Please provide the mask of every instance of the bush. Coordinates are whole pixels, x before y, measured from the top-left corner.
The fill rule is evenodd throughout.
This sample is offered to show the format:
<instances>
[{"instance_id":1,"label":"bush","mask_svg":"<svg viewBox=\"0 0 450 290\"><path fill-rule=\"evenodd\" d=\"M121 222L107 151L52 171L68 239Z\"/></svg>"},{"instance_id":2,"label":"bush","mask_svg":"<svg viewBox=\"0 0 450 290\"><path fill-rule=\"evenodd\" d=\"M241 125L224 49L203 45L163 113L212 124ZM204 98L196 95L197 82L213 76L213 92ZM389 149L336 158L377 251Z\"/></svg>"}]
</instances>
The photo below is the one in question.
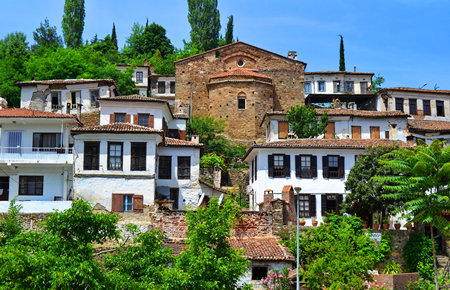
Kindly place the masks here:
<instances>
[{"instance_id":1,"label":"bush","mask_svg":"<svg viewBox=\"0 0 450 290\"><path fill-rule=\"evenodd\" d=\"M408 271L411 272L419 272L420 277L431 281L435 278L433 272L434 271L431 239L417 233L413 233L405 245L404 250L404 257Z\"/></svg>"},{"instance_id":2,"label":"bush","mask_svg":"<svg viewBox=\"0 0 450 290\"><path fill-rule=\"evenodd\" d=\"M226 167L224 157L220 155L218 155L214 153L210 153L210 154L203 155L200 160L200 166L203 168L211 168L218 167L222 169L222 170L226 170Z\"/></svg>"},{"instance_id":3,"label":"bush","mask_svg":"<svg viewBox=\"0 0 450 290\"><path fill-rule=\"evenodd\" d=\"M280 290L290 289L290 285L288 276L289 274L290 269L284 267L282 271L271 271L266 278L261 279L261 283L262 283L265 289L275 290L279 289Z\"/></svg>"},{"instance_id":4,"label":"bush","mask_svg":"<svg viewBox=\"0 0 450 290\"><path fill-rule=\"evenodd\" d=\"M402 270L401 265L394 261L391 261L387 262L384 268L383 273L384 274L398 274L402 272Z\"/></svg>"}]
</instances>

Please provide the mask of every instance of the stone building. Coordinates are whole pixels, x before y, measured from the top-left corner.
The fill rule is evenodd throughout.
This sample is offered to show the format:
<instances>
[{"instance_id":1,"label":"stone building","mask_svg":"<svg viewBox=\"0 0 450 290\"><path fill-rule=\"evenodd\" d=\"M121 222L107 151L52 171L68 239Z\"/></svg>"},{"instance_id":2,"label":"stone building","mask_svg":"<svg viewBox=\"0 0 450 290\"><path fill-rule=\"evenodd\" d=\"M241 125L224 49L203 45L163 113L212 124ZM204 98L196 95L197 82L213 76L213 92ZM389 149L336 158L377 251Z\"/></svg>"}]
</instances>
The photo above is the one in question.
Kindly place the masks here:
<instances>
[{"instance_id":1,"label":"stone building","mask_svg":"<svg viewBox=\"0 0 450 290\"><path fill-rule=\"evenodd\" d=\"M241 42L236 42L183 59L175 61L176 89L175 109L176 113L199 115L210 115L222 120L227 120L225 135L229 138L237 141L250 142L264 138L264 131L259 125L265 113L276 110L285 111L291 106L304 103L304 71L306 63L297 60L296 53L291 53L291 57L287 57Z\"/></svg>"}]
</instances>

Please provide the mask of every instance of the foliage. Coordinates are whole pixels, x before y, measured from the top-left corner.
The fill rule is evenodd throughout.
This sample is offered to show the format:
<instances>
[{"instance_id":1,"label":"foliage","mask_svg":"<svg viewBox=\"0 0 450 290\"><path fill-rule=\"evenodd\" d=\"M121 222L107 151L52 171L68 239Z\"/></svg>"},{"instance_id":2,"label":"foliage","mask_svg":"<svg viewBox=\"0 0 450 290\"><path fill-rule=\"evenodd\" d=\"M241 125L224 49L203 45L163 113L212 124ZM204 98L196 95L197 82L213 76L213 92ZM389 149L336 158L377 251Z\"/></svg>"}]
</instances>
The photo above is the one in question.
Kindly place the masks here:
<instances>
[{"instance_id":1,"label":"foliage","mask_svg":"<svg viewBox=\"0 0 450 290\"><path fill-rule=\"evenodd\" d=\"M35 50L41 47L56 49L58 47L63 45L62 39L57 33L56 26L50 26L48 18L46 18L43 23L41 22L39 27L33 32L33 37L36 44L32 45L32 50Z\"/></svg>"},{"instance_id":2,"label":"foliage","mask_svg":"<svg viewBox=\"0 0 450 290\"><path fill-rule=\"evenodd\" d=\"M218 167L222 169L222 170L226 170L225 160L223 156L215 154L215 153L204 154L200 159L200 166L203 168L211 168Z\"/></svg>"},{"instance_id":3,"label":"foliage","mask_svg":"<svg viewBox=\"0 0 450 290\"><path fill-rule=\"evenodd\" d=\"M344 46L343 37L342 35L338 35L340 36L340 54L339 67L339 71L344 71L346 70L345 65L345 59Z\"/></svg>"},{"instance_id":4,"label":"foliage","mask_svg":"<svg viewBox=\"0 0 450 290\"><path fill-rule=\"evenodd\" d=\"M378 246L367 236L362 228L362 222L360 218L349 216L332 216L326 219L327 225L322 225L308 229L305 233L300 233L299 243L300 253L300 265L304 270L302 277L311 289L323 289L324 287L334 289L351 288L360 289L365 282L371 280L366 271L373 269L375 265L383 261L385 257L389 254L392 248L392 242L389 236L383 235L381 244ZM289 250L296 256L296 236L294 231L288 243Z\"/></svg>"},{"instance_id":5,"label":"foliage","mask_svg":"<svg viewBox=\"0 0 450 290\"><path fill-rule=\"evenodd\" d=\"M383 274L398 274L402 272L402 270L401 265L394 261L388 261L384 267L383 272Z\"/></svg>"},{"instance_id":6,"label":"foliage","mask_svg":"<svg viewBox=\"0 0 450 290\"><path fill-rule=\"evenodd\" d=\"M10 203L9 208L7 213L1 215L0 224L0 246L5 245L8 241L12 239L18 235L22 232L21 222L18 217L19 212L22 207L15 204L16 200L14 198Z\"/></svg>"},{"instance_id":7,"label":"foliage","mask_svg":"<svg viewBox=\"0 0 450 290\"><path fill-rule=\"evenodd\" d=\"M381 86L385 81L385 78L383 77L378 74L372 82L372 89L373 93L377 93L378 91L382 89Z\"/></svg>"},{"instance_id":8,"label":"foliage","mask_svg":"<svg viewBox=\"0 0 450 290\"><path fill-rule=\"evenodd\" d=\"M409 238L409 239L405 245L403 252L407 268L409 272L419 272L421 278L431 281L433 280L433 252L432 248L431 239L428 238L418 233L412 233Z\"/></svg>"},{"instance_id":9,"label":"foliage","mask_svg":"<svg viewBox=\"0 0 450 290\"><path fill-rule=\"evenodd\" d=\"M138 23L134 23L132 29L132 33L126 41L127 45L124 51L128 56L134 58L137 56L145 56L148 58L155 54L158 49L162 56L165 56L173 52L174 48L170 41L166 35L166 30L162 26L157 24L153 22L152 24L143 26Z\"/></svg>"},{"instance_id":10,"label":"foliage","mask_svg":"<svg viewBox=\"0 0 450 290\"><path fill-rule=\"evenodd\" d=\"M328 123L328 115L325 113L318 117L316 111L314 107L309 105L297 105L289 109L287 116L287 118L292 129L298 138L312 138L316 137L321 134L323 134Z\"/></svg>"},{"instance_id":11,"label":"foliage","mask_svg":"<svg viewBox=\"0 0 450 290\"><path fill-rule=\"evenodd\" d=\"M201 51L205 51L216 48L219 43L220 17L219 9L217 9L218 1L216 0L188 0L188 18L191 28L190 34L192 43L196 44Z\"/></svg>"},{"instance_id":12,"label":"foliage","mask_svg":"<svg viewBox=\"0 0 450 290\"><path fill-rule=\"evenodd\" d=\"M84 0L65 0L64 12L62 22L62 27L64 39L65 43L67 47L78 47L82 45L82 35L84 28L85 8L84 4Z\"/></svg>"},{"instance_id":13,"label":"foliage","mask_svg":"<svg viewBox=\"0 0 450 290\"><path fill-rule=\"evenodd\" d=\"M384 166L377 161L380 157L399 148L396 146L378 146L376 147L370 147L363 152L358 158L355 164L351 169L345 184L345 189L350 192L346 197L344 202L341 206L348 214L356 214L368 221L370 216L376 212L384 212L391 213L397 208L402 205L402 201L393 201L382 198L382 195L388 193L383 188L383 183L371 178L378 175L381 176L391 175L395 173L390 167Z\"/></svg>"},{"instance_id":14,"label":"foliage","mask_svg":"<svg viewBox=\"0 0 450 290\"><path fill-rule=\"evenodd\" d=\"M248 261L241 256L242 252L231 247L228 240L231 236L230 231L238 217L240 210L234 203L231 197L225 197L221 205L216 198L211 199L208 206L197 208L197 212L191 211L186 212L186 218L188 222L187 238L185 251L181 253L175 264L175 268L183 270L189 278L184 287L194 289L221 288L226 288L230 289L235 287L239 279L245 272Z\"/></svg>"},{"instance_id":15,"label":"foliage","mask_svg":"<svg viewBox=\"0 0 450 290\"><path fill-rule=\"evenodd\" d=\"M285 268L284 267L282 271L277 271L277 270L269 272L268 276L265 278L261 279L261 282L265 289L276 290L282 290L291 289L288 276L291 269Z\"/></svg>"},{"instance_id":16,"label":"foliage","mask_svg":"<svg viewBox=\"0 0 450 290\"><path fill-rule=\"evenodd\" d=\"M117 51L118 49L117 35L116 32L115 23L113 23L113 26L111 35L111 39L114 46Z\"/></svg>"},{"instance_id":17,"label":"foliage","mask_svg":"<svg viewBox=\"0 0 450 290\"><path fill-rule=\"evenodd\" d=\"M231 15L228 17L228 21L226 29L225 38L225 44L229 44L234 42L233 35L233 15Z\"/></svg>"}]
</instances>

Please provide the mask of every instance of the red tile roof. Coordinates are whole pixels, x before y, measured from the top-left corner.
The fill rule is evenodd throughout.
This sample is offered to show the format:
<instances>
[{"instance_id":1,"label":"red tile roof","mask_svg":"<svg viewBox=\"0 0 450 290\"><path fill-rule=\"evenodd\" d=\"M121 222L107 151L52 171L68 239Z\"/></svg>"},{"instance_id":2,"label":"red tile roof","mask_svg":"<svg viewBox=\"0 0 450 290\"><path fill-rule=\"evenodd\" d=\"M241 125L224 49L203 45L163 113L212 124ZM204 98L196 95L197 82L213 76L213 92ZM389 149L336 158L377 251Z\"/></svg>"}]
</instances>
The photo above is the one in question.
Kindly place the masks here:
<instances>
[{"instance_id":1,"label":"red tile roof","mask_svg":"<svg viewBox=\"0 0 450 290\"><path fill-rule=\"evenodd\" d=\"M305 75L325 74L342 74L359 75L374 75L374 73L359 72L341 71L321 71L317 72L305 72Z\"/></svg>"},{"instance_id":2,"label":"red tile roof","mask_svg":"<svg viewBox=\"0 0 450 290\"><path fill-rule=\"evenodd\" d=\"M195 143L195 142L178 139L167 137L166 136L164 144L160 142L160 146L166 145L165 146L184 147L204 147L204 144L200 143Z\"/></svg>"},{"instance_id":3,"label":"red tile roof","mask_svg":"<svg viewBox=\"0 0 450 290\"><path fill-rule=\"evenodd\" d=\"M450 132L450 122L446 121L439 121L419 120L408 120L408 127L410 131L421 132L439 132L441 133Z\"/></svg>"},{"instance_id":4,"label":"red tile roof","mask_svg":"<svg viewBox=\"0 0 450 290\"><path fill-rule=\"evenodd\" d=\"M76 116L68 114L62 114L51 112L21 108L10 108L8 109L0 109L0 118L53 118L74 119L78 121L78 120Z\"/></svg>"},{"instance_id":5,"label":"red tile roof","mask_svg":"<svg viewBox=\"0 0 450 290\"><path fill-rule=\"evenodd\" d=\"M20 87L25 86L46 85L68 85L79 84L98 83L104 83L110 85L114 85L116 84L114 80L112 79L68 79L64 80L58 79L60 80L56 80L26 81L16 82L15 85Z\"/></svg>"},{"instance_id":6,"label":"red tile roof","mask_svg":"<svg viewBox=\"0 0 450 290\"><path fill-rule=\"evenodd\" d=\"M239 249L243 249L245 253L244 253L243 257L255 261L290 261L294 262L295 259L285 246L279 243L280 240L274 237L252 237L250 238L231 238L230 243L233 248Z\"/></svg>"},{"instance_id":7,"label":"red tile roof","mask_svg":"<svg viewBox=\"0 0 450 290\"><path fill-rule=\"evenodd\" d=\"M115 123L111 124L101 125L86 127L74 128L71 130L72 134L95 133L108 133L129 134L129 133L136 134L142 134L161 133L164 131L155 129L127 123Z\"/></svg>"},{"instance_id":8,"label":"red tile roof","mask_svg":"<svg viewBox=\"0 0 450 290\"><path fill-rule=\"evenodd\" d=\"M153 98L141 95L134 94L136 95L126 95L122 96L108 97L101 98L98 100L103 101L115 101L134 102L150 102L163 103L167 103L167 101L161 99Z\"/></svg>"},{"instance_id":9,"label":"red tile roof","mask_svg":"<svg viewBox=\"0 0 450 290\"><path fill-rule=\"evenodd\" d=\"M441 90L423 89L416 88L402 87L395 87L391 88L385 88L380 91L381 92L393 91L410 92L422 93L437 94L450 94L450 90Z\"/></svg>"},{"instance_id":10,"label":"red tile roof","mask_svg":"<svg viewBox=\"0 0 450 290\"><path fill-rule=\"evenodd\" d=\"M214 186L215 185L211 184L204 180L200 179L199 178L199 183L200 183L210 188L219 192L221 192L227 194L228 194L228 191L222 188Z\"/></svg>"},{"instance_id":11,"label":"red tile roof","mask_svg":"<svg viewBox=\"0 0 450 290\"><path fill-rule=\"evenodd\" d=\"M263 79L267 81L272 81L271 77L260 74L253 71L242 68L237 68L232 70L210 77L210 80L215 79L228 77L232 77L234 76L239 77L252 78L256 78Z\"/></svg>"}]
</instances>

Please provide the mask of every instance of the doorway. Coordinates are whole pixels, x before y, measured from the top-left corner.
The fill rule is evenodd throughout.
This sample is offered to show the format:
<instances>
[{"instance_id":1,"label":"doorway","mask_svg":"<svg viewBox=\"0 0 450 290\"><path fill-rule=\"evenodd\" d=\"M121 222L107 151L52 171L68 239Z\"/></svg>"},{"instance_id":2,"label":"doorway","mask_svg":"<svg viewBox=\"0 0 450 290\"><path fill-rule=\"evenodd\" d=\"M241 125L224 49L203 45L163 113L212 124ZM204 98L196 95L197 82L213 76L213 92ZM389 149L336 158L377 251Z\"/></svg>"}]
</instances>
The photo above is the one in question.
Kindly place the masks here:
<instances>
[{"instance_id":1,"label":"doorway","mask_svg":"<svg viewBox=\"0 0 450 290\"><path fill-rule=\"evenodd\" d=\"M0 201L8 201L9 199L9 177L0 177Z\"/></svg>"}]
</instances>

